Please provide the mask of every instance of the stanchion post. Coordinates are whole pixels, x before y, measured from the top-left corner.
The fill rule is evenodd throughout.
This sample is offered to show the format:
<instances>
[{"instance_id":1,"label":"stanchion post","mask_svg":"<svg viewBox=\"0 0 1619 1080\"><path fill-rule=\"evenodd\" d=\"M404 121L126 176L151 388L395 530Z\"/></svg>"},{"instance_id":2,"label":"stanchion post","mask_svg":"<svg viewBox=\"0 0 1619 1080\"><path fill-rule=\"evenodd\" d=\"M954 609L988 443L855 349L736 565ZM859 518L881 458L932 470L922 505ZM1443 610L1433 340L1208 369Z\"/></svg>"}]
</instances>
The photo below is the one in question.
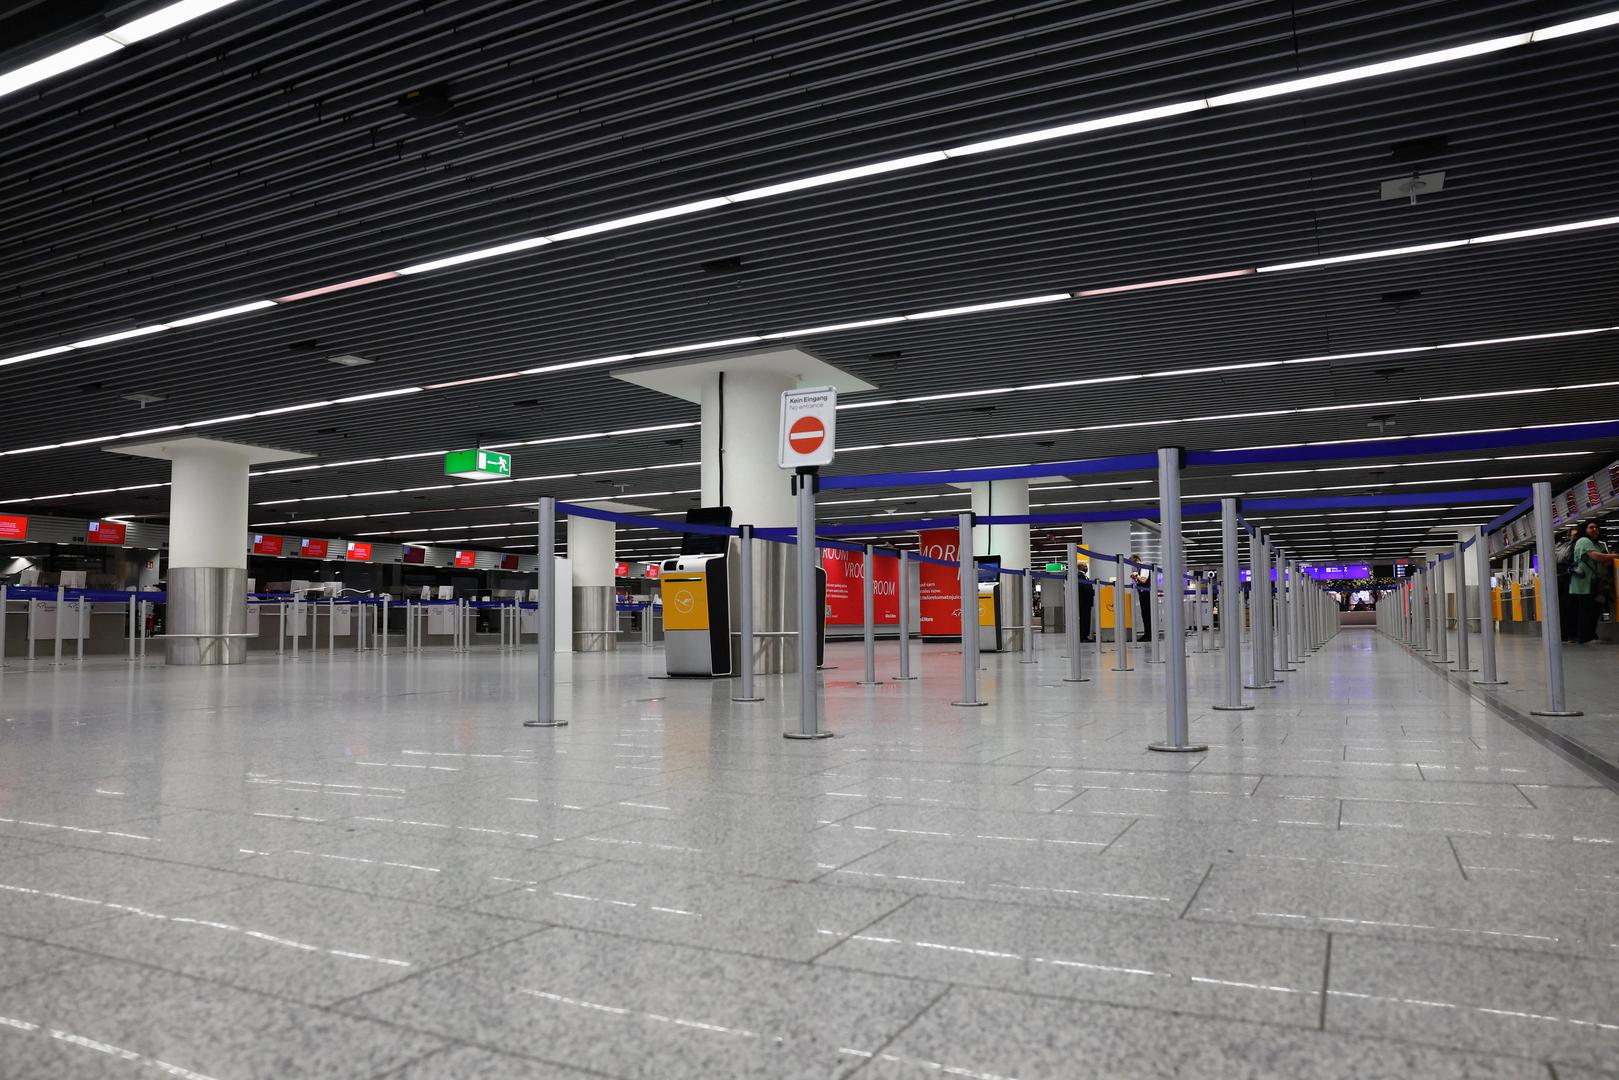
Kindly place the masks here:
<instances>
[{"instance_id":1,"label":"stanchion post","mask_svg":"<svg viewBox=\"0 0 1619 1080\"><path fill-rule=\"evenodd\" d=\"M1448 642L1448 610L1444 562L1436 556L1433 573L1433 584L1435 604L1436 663L1446 665L1450 664Z\"/></svg>"},{"instance_id":2,"label":"stanchion post","mask_svg":"<svg viewBox=\"0 0 1619 1080\"><path fill-rule=\"evenodd\" d=\"M1532 487L1538 569L1536 592L1541 614L1540 632L1547 671L1548 704L1544 710L1532 710L1531 715L1560 717L1581 716L1583 711L1568 709L1566 704L1560 635L1560 600L1555 583L1556 571L1555 538L1552 522L1552 494L1549 482L1535 482Z\"/></svg>"},{"instance_id":3,"label":"stanchion post","mask_svg":"<svg viewBox=\"0 0 1619 1080\"><path fill-rule=\"evenodd\" d=\"M131 594L127 604L128 631L127 662L134 662L136 658L136 611L137 603L135 595ZM0 615L0 659L3 659L4 649L3 632L4 634L3 615ZM4 600L4 588L0 586L0 612L3 612Z\"/></svg>"},{"instance_id":4,"label":"stanchion post","mask_svg":"<svg viewBox=\"0 0 1619 1080\"><path fill-rule=\"evenodd\" d=\"M1168 689L1166 707L1166 738L1164 742L1149 744L1150 749L1163 752L1198 752L1207 750L1207 745L1189 743L1187 707L1187 660L1180 643L1184 633L1184 609L1182 605L1169 604L1167 638L1172 643L1168 659ZM1166 581L1178 584L1184 582L1185 566L1181 520L1180 476L1185 454L1178 446L1158 450L1159 516L1162 530Z\"/></svg>"},{"instance_id":5,"label":"stanchion post","mask_svg":"<svg viewBox=\"0 0 1619 1080\"><path fill-rule=\"evenodd\" d=\"M3 669L6 652L6 622L9 611L9 587L3 583L0 583L0 669ZM133 603L133 596L130 602Z\"/></svg>"},{"instance_id":6,"label":"stanchion post","mask_svg":"<svg viewBox=\"0 0 1619 1080\"><path fill-rule=\"evenodd\" d=\"M569 721L557 718L555 706L555 588L556 498L543 495L539 500L537 550L537 671L538 681L535 718L523 722L525 727L566 727Z\"/></svg>"},{"instance_id":7,"label":"stanchion post","mask_svg":"<svg viewBox=\"0 0 1619 1080\"><path fill-rule=\"evenodd\" d=\"M1292 656L1290 626L1290 607L1292 603L1291 577L1290 570L1291 562L1288 558L1285 549L1277 549L1275 598L1277 606L1275 617L1277 655L1279 662L1276 666L1277 671L1290 672L1296 670L1292 664Z\"/></svg>"},{"instance_id":8,"label":"stanchion post","mask_svg":"<svg viewBox=\"0 0 1619 1080\"><path fill-rule=\"evenodd\" d=\"M1488 538L1483 528L1479 527L1475 532L1475 556L1478 581L1478 603L1481 628L1480 663L1480 678L1473 680L1477 685L1503 685L1505 681L1498 678L1496 664L1494 633L1495 633L1491 581L1491 569L1488 546Z\"/></svg>"},{"instance_id":9,"label":"stanchion post","mask_svg":"<svg viewBox=\"0 0 1619 1080\"><path fill-rule=\"evenodd\" d=\"M783 732L788 739L815 739L831 737L832 733L822 729L820 720L817 654L818 620L816 606L817 593L815 572L816 546L816 514L815 495L818 484L818 468L811 466L799 467L792 478L797 510L796 573L798 600L797 620L798 626L800 721L798 730Z\"/></svg>"},{"instance_id":10,"label":"stanchion post","mask_svg":"<svg viewBox=\"0 0 1619 1080\"><path fill-rule=\"evenodd\" d=\"M1153 664L1165 664L1165 631L1164 614L1166 599L1159 587L1158 580L1161 576L1161 567L1149 564L1147 598L1143 607L1150 605L1153 611L1153 629L1149 637L1149 652L1146 662Z\"/></svg>"},{"instance_id":11,"label":"stanchion post","mask_svg":"<svg viewBox=\"0 0 1619 1080\"><path fill-rule=\"evenodd\" d=\"M1095 668L1099 674L1103 671L1103 637L1101 623L1103 586L1098 575L1092 575L1096 585L1093 588L1093 619L1093 638L1095 658Z\"/></svg>"},{"instance_id":12,"label":"stanchion post","mask_svg":"<svg viewBox=\"0 0 1619 1080\"><path fill-rule=\"evenodd\" d=\"M1132 670L1129 660L1129 646L1132 630L1128 625L1129 606L1126 580L1128 569L1123 553L1118 556L1114 586L1115 606L1114 620L1115 626L1115 662L1114 671L1123 672Z\"/></svg>"},{"instance_id":13,"label":"stanchion post","mask_svg":"<svg viewBox=\"0 0 1619 1080\"><path fill-rule=\"evenodd\" d=\"M899 617L899 673L895 679L899 681L910 681L917 677L911 673L910 637L911 602L909 569L910 565L909 551L901 549L899 553L898 582Z\"/></svg>"},{"instance_id":14,"label":"stanchion post","mask_svg":"<svg viewBox=\"0 0 1619 1080\"><path fill-rule=\"evenodd\" d=\"M1077 560L1077 545L1070 543L1067 547L1067 566L1064 584L1065 592L1065 633L1068 647L1069 673L1063 680L1069 682L1089 681L1082 673L1082 659L1083 643L1079 628L1079 574ZM1099 636L1100 626L1093 626L1093 631Z\"/></svg>"},{"instance_id":15,"label":"stanchion post","mask_svg":"<svg viewBox=\"0 0 1619 1080\"><path fill-rule=\"evenodd\" d=\"M1022 612L1023 632L1023 656L1019 662L1026 664L1036 663L1033 617L1034 619L1034 606L1033 595L1036 582L1035 571L1030 567L1024 571L1022 592L1023 596Z\"/></svg>"},{"instance_id":16,"label":"stanchion post","mask_svg":"<svg viewBox=\"0 0 1619 1080\"><path fill-rule=\"evenodd\" d=\"M1225 645L1225 701L1212 707L1221 711L1249 711L1254 707L1242 701L1240 626L1241 591L1238 552L1238 504L1235 498L1222 498L1221 504L1222 563L1221 568L1222 591L1221 630ZM1230 608L1233 595L1238 597L1239 614L1234 618Z\"/></svg>"},{"instance_id":17,"label":"stanchion post","mask_svg":"<svg viewBox=\"0 0 1619 1080\"><path fill-rule=\"evenodd\" d=\"M875 599L874 582L875 556L873 546L867 543L863 548L863 575L862 586L864 677L858 685L872 686L877 684L875 650Z\"/></svg>"},{"instance_id":18,"label":"stanchion post","mask_svg":"<svg viewBox=\"0 0 1619 1080\"><path fill-rule=\"evenodd\" d=\"M54 607L54 663L59 665L62 660L63 624L65 620L65 588L58 585Z\"/></svg>"},{"instance_id":19,"label":"stanchion post","mask_svg":"<svg viewBox=\"0 0 1619 1080\"><path fill-rule=\"evenodd\" d=\"M736 702L757 702L763 699L754 693L754 658L753 525L741 525L739 531L739 574L740 588L739 611L740 630L739 641L739 656L736 662L740 667L740 692L731 699ZM649 620L650 614L649 608L646 614Z\"/></svg>"},{"instance_id":20,"label":"stanchion post","mask_svg":"<svg viewBox=\"0 0 1619 1080\"><path fill-rule=\"evenodd\" d=\"M1469 652L1468 625L1469 612L1464 547L1460 542L1454 545L1452 560L1455 576L1457 638L1456 661L1456 670L1460 672L1468 672L1472 670Z\"/></svg>"},{"instance_id":21,"label":"stanchion post","mask_svg":"<svg viewBox=\"0 0 1619 1080\"><path fill-rule=\"evenodd\" d=\"M973 552L973 527L974 515L970 512L963 512L958 517L958 551L961 641L962 647L962 688L961 699L951 704L960 707L982 707L988 703L978 700L979 629L978 624L978 588L976 564Z\"/></svg>"},{"instance_id":22,"label":"stanchion post","mask_svg":"<svg viewBox=\"0 0 1619 1080\"><path fill-rule=\"evenodd\" d=\"M1244 687L1251 690L1274 688L1275 681L1269 670L1267 650L1267 636L1269 612L1269 570L1266 546L1260 531L1254 528L1249 537L1249 625L1252 681Z\"/></svg>"}]
</instances>

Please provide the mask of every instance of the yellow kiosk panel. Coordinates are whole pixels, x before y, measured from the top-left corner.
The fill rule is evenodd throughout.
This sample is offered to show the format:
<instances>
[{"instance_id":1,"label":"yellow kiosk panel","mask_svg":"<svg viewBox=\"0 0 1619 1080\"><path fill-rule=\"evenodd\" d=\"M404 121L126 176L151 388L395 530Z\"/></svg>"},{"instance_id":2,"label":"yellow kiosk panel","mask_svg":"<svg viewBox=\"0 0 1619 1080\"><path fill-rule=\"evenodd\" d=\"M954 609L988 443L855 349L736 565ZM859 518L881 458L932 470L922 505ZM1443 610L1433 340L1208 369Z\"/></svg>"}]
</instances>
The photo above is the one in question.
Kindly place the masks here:
<instances>
[{"instance_id":1,"label":"yellow kiosk panel","mask_svg":"<svg viewBox=\"0 0 1619 1080\"><path fill-rule=\"evenodd\" d=\"M666 631L705 630L709 629L709 619L706 572L673 572L665 574L660 580L663 600L663 612Z\"/></svg>"}]
</instances>

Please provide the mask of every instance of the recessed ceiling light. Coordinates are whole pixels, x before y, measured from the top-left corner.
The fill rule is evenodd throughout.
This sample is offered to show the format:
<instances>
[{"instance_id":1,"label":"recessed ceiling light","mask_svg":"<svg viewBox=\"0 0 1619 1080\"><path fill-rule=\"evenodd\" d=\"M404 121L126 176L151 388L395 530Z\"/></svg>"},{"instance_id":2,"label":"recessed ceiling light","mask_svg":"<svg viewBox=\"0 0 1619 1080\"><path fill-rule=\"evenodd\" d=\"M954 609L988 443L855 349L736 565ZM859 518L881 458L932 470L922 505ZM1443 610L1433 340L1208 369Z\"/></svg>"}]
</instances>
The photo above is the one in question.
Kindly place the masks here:
<instances>
[{"instance_id":1,"label":"recessed ceiling light","mask_svg":"<svg viewBox=\"0 0 1619 1080\"><path fill-rule=\"evenodd\" d=\"M326 358L329 362L346 367L357 367L373 364L373 360L352 354L343 354Z\"/></svg>"},{"instance_id":2,"label":"recessed ceiling light","mask_svg":"<svg viewBox=\"0 0 1619 1080\"><path fill-rule=\"evenodd\" d=\"M139 403L143 408L149 404L153 404L167 400L164 395L142 392L137 392L128 394L120 395L121 399Z\"/></svg>"}]
</instances>

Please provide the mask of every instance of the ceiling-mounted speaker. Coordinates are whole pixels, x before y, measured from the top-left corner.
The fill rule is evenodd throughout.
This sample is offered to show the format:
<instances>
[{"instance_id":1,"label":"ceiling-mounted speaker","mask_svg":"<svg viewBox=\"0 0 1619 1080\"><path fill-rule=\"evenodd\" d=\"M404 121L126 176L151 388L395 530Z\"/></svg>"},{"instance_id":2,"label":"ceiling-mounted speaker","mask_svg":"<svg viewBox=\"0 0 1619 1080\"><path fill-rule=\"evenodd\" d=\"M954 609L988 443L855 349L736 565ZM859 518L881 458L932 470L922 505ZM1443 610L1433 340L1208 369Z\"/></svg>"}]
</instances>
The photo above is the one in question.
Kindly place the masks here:
<instances>
[{"instance_id":1,"label":"ceiling-mounted speaker","mask_svg":"<svg viewBox=\"0 0 1619 1080\"><path fill-rule=\"evenodd\" d=\"M419 121L435 121L447 118L455 111L448 83L440 83L408 91L396 101L399 109L408 116Z\"/></svg>"}]
</instances>

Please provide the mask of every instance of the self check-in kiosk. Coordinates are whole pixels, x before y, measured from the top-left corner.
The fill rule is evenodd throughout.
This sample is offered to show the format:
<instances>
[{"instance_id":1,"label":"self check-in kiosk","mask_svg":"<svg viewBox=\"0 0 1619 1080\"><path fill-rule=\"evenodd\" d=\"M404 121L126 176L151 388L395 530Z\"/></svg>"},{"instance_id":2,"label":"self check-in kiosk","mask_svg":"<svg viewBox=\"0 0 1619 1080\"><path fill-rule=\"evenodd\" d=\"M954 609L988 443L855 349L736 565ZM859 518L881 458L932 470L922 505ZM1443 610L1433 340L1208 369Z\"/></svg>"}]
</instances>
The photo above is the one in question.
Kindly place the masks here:
<instances>
[{"instance_id":1,"label":"self check-in kiosk","mask_svg":"<svg viewBox=\"0 0 1619 1080\"><path fill-rule=\"evenodd\" d=\"M667 673L670 677L726 677L733 672L730 617L730 538L723 535L683 534L681 555L663 562L660 575ZM713 507L687 512L687 524L729 526L731 513L729 507Z\"/></svg>"},{"instance_id":2,"label":"self check-in kiosk","mask_svg":"<svg viewBox=\"0 0 1619 1080\"><path fill-rule=\"evenodd\" d=\"M999 583L980 582L978 586L977 609L978 645L980 652L999 652L1003 649L1002 638L1001 589Z\"/></svg>"}]
</instances>

